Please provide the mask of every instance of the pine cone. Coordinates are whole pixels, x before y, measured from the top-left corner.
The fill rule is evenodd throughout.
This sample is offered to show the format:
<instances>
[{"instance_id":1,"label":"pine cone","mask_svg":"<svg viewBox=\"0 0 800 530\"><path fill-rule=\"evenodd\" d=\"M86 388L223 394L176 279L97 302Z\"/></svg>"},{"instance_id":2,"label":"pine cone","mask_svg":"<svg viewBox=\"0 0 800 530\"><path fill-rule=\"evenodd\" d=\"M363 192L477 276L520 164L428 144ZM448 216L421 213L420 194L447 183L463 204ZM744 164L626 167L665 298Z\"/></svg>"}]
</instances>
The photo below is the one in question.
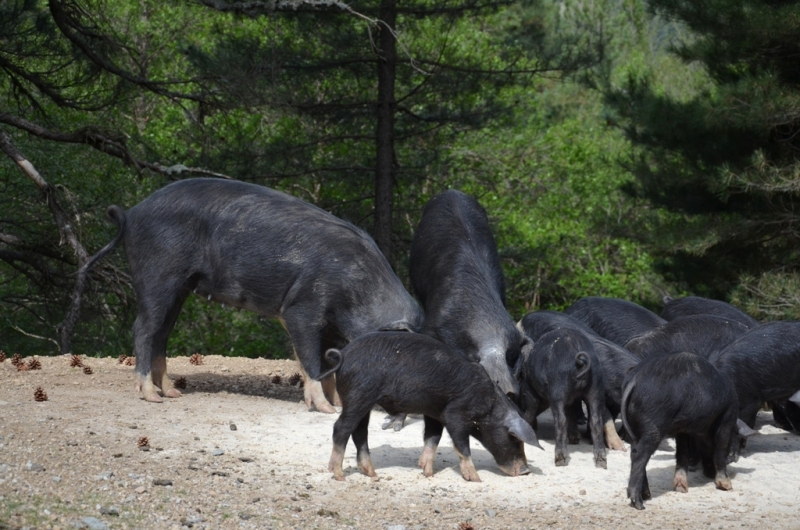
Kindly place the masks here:
<instances>
[{"instance_id":1,"label":"pine cone","mask_svg":"<svg viewBox=\"0 0 800 530\"><path fill-rule=\"evenodd\" d=\"M194 353L194 354L190 356L189 360L190 364L198 366L203 364L203 356L198 353Z\"/></svg>"},{"instance_id":2,"label":"pine cone","mask_svg":"<svg viewBox=\"0 0 800 530\"><path fill-rule=\"evenodd\" d=\"M126 357L124 364L127 366L134 366L136 361L135 357L130 356L132 357Z\"/></svg>"},{"instance_id":3,"label":"pine cone","mask_svg":"<svg viewBox=\"0 0 800 530\"><path fill-rule=\"evenodd\" d=\"M93 371L90 366L87 365L83 367L83 373L87 375L92 375L93 373Z\"/></svg>"},{"instance_id":4,"label":"pine cone","mask_svg":"<svg viewBox=\"0 0 800 530\"><path fill-rule=\"evenodd\" d=\"M47 401L48 399L46 392L40 387L41 386L37 387L34 393L34 399L38 402Z\"/></svg>"},{"instance_id":5,"label":"pine cone","mask_svg":"<svg viewBox=\"0 0 800 530\"><path fill-rule=\"evenodd\" d=\"M180 389L185 389L187 386L187 381L185 377L180 377L175 380L173 384L175 388Z\"/></svg>"},{"instance_id":6,"label":"pine cone","mask_svg":"<svg viewBox=\"0 0 800 530\"><path fill-rule=\"evenodd\" d=\"M281 383L282 379L281 375L277 374L276 374L272 376L271 381L273 384L277 385Z\"/></svg>"},{"instance_id":7,"label":"pine cone","mask_svg":"<svg viewBox=\"0 0 800 530\"><path fill-rule=\"evenodd\" d=\"M29 370L40 370L41 368L41 363L38 359L34 358L30 360L29 361L27 365L27 366Z\"/></svg>"},{"instance_id":8,"label":"pine cone","mask_svg":"<svg viewBox=\"0 0 800 530\"><path fill-rule=\"evenodd\" d=\"M118 357L118 363L120 364L124 364L127 359L127 355L123 354Z\"/></svg>"},{"instance_id":9,"label":"pine cone","mask_svg":"<svg viewBox=\"0 0 800 530\"><path fill-rule=\"evenodd\" d=\"M459 523L458 530L474 530L474 526L469 522L466 521Z\"/></svg>"},{"instance_id":10,"label":"pine cone","mask_svg":"<svg viewBox=\"0 0 800 530\"><path fill-rule=\"evenodd\" d=\"M24 362L20 361L19 363L14 366L16 366L18 371L25 371L29 370L28 365L27 366Z\"/></svg>"},{"instance_id":11,"label":"pine cone","mask_svg":"<svg viewBox=\"0 0 800 530\"><path fill-rule=\"evenodd\" d=\"M2 350L0 350L0 363L4 362L6 359L6 355L4 351Z\"/></svg>"},{"instance_id":12,"label":"pine cone","mask_svg":"<svg viewBox=\"0 0 800 530\"><path fill-rule=\"evenodd\" d=\"M288 382L290 385L294 386L301 382L302 382L302 377L300 373L294 373L293 375L289 377Z\"/></svg>"},{"instance_id":13,"label":"pine cone","mask_svg":"<svg viewBox=\"0 0 800 530\"><path fill-rule=\"evenodd\" d=\"M17 353L12 356L11 361L12 365L17 366L17 367L22 363L21 356Z\"/></svg>"},{"instance_id":14,"label":"pine cone","mask_svg":"<svg viewBox=\"0 0 800 530\"><path fill-rule=\"evenodd\" d=\"M143 450L149 450L149 438L145 436L138 438L137 445L138 447Z\"/></svg>"},{"instance_id":15,"label":"pine cone","mask_svg":"<svg viewBox=\"0 0 800 530\"><path fill-rule=\"evenodd\" d=\"M70 361L70 367L83 367L83 363L80 356L78 355L72 355Z\"/></svg>"}]
</instances>

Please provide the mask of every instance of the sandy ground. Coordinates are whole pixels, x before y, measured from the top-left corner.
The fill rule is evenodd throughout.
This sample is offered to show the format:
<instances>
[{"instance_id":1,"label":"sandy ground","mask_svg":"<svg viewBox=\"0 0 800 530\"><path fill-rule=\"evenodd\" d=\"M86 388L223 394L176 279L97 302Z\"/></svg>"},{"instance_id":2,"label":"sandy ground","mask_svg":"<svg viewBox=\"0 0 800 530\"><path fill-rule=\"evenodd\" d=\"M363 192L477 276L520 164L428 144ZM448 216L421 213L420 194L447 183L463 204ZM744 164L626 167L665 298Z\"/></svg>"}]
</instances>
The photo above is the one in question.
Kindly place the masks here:
<instances>
[{"instance_id":1,"label":"sandy ground","mask_svg":"<svg viewBox=\"0 0 800 530\"><path fill-rule=\"evenodd\" d=\"M119 364L116 359L85 359L95 373L86 375L66 358L41 358L42 370L19 372L7 361L0 365L0 530L23 528L252 528L477 529L627 527L644 526L658 528L800 527L800 437L774 428L770 412L759 414L760 435L751 439L742 459L728 467L735 490L720 492L698 471L690 474L690 491L686 494L671 491L675 442L666 440L647 466L653 498L641 513L628 506L625 493L630 465L628 453L611 452L607 471L594 467L589 443L571 446L569 466L555 468L552 417L540 416L539 436L545 451L526 447L532 474L513 478L502 474L487 451L473 440L473 457L483 483L468 483L460 477L457 457L446 434L441 443L433 478L424 478L416 465L422 446L422 421L412 419L402 432L381 431L382 411L373 412L369 433L372 456L380 480L373 481L356 470L354 447L350 443L345 459L345 482L335 482L327 468L335 415L308 412L302 402L302 390L286 380L298 370L296 362L237 359L207 355L202 366L192 366L186 358L169 359L170 375L189 381L184 396L158 404L145 403L133 389L133 368ZM35 402L34 391L39 385L48 393L48 401ZM136 442L146 435L151 450L141 451Z\"/></svg>"}]
</instances>

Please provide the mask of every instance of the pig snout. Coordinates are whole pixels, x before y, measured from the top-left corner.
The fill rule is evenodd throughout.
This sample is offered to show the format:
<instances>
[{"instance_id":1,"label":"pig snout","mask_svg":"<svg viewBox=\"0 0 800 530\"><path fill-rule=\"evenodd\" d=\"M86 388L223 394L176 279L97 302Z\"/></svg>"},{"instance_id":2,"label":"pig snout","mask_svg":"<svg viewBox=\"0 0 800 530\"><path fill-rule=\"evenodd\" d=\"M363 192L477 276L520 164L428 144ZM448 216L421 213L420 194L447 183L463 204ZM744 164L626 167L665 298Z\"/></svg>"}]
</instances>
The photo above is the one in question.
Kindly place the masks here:
<instances>
[{"instance_id":1,"label":"pig snout","mask_svg":"<svg viewBox=\"0 0 800 530\"><path fill-rule=\"evenodd\" d=\"M503 465L499 466L501 470L510 476L518 476L530 474L530 470L527 466L527 462L523 459L514 460L511 464Z\"/></svg>"}]
</instances>

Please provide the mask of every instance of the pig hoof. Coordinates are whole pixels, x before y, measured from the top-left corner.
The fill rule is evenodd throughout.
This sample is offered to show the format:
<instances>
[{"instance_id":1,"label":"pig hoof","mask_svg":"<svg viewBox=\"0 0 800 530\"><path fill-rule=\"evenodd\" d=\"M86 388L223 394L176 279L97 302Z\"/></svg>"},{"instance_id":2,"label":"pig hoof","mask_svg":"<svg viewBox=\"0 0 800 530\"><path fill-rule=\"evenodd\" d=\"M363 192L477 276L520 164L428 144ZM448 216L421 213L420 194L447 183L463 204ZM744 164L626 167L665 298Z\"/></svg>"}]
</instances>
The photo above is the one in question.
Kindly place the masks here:
<instances>
[{"instance_id":1,"label":"pig hoof","mask_svg":"<svg viewBox=\"0 0 800 530\"><path fill-rule=\"evenodd\" d=\"M555 464L558 468L559 467L567 466L568 462L566 456L561 455L557 455L555 459Z\"/></svg>"},{"instance_id":2,"label":"pig hoof","mask_svg":"<svg viewBox=\"0 0 800 530\"><path fill-rule=\"evenodd\" d=\"M726 491L728 491L732 490L732 486L731 482L729 478L725 478L723 479L719 479L715 480L715 483L718 489Z\"/></svg>"},{"instance_id":3,"label":"pig hoof","mask_svg":"<svg viewBox=\"0 0 800 530\"><path fill-rule=\"evenodd\" d=\"M165 397L173 398L177 398L181 396L181 392L178 390L174 388L168 390L164 393Z\"/></svg>"},{"instance_id":4,"label":"pig hoof","mask_svg":"<svg viewBox=\"0 0 800 530\"><path fill-rule=\"evenodd\" d=\"M634 501L632 500L630 504L633 507L638 510L644 510L645 508L643 502L640 500Z\"/></svg>"},{"instance_id":5,"label":"pig hoof","mask_svg":"<svg viewBox=\"0 0 800 530\"><path fill-rule=\"evenodd\" d=\"M317 411L324 413L331 414L336 413L336 409L328 402L322 403L312 403L308 409L310 412Z\"/></svg>"},{"instance_id":6,"label":"pig hoof","mask_svg":"<svg viewBox=\"0 0 800 530\"><path fill-rule=\"evenodd\" d=\"M154 403L162 403L163 401L162 397L160 396L156 393L148 393L143 395L143 397L146 401Z\"/></svg>"},{"instance_id":7,"label":"pig hoof","mask_svg":"<svg viewBox=\"0 0 800 530\"><path fill-rule=\"evenodd\" d=\"M463 475L464 479L471 482L482 482L481 478L476 474L472 475Z\"/></svg>"},{"instance_id":8,"label":"pig hoof","mask_svg":"<svg viewBox=\"0 0 800 530\"><path fill-rule=\"evenodd\" d=\"M598 468L607 469L607 461L605 457L603 457L595 459L595 466Z\"/></svg>"},{"instance_id":9,"label":"pig hoof","mask_svg":"<svg viewBox=\"0 0 800 530\"><path fill-rule=\"evenodd\" d=\"M334 474L333 477L334 479L338 481L343 482L345 479L344 475L338 475Z\"/></svg>"}]
</instances>

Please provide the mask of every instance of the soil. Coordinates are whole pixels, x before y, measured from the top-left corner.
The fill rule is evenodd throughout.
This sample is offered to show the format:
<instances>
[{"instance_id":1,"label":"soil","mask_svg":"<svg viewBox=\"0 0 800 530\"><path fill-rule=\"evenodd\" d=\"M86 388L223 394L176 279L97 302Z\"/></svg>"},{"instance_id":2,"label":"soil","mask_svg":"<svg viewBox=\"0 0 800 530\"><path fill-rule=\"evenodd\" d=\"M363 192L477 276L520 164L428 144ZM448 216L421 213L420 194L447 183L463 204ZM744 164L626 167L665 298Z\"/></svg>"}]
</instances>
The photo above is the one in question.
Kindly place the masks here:
<instances>
[{"instance_id":1,"label":"soil","mask_svg":"<svg viewBox=\"0 0 800 530\"><path fill-rule=\"evenodd\" d=\"M456 455L446 433L438 450L434 476L426 479L416 465L422 446L422 420L411 418L401 432L381 430L384 413L375 409L369 429L371 453L380 480L371 480L356 469L354 446L349 445L345 457L345 482L336 482L327 468L335 415L306 411L300 386L290 384L290 376L300 371L296 362L205 356L202 365L192 366L187 357L169 359L170 376L188 381L182 397L157 404L144 402L134 388L133 368L112 359L83 358L94 372L89 376L64 357L41 358L41 370L19 371L7 360L0 364L0 529L39 528L180 529L350 528L399 530L629 527L642 526L657 528L740 527L798 528L800 511L800 437L775 428L770 412L761 412L757 426L761 434L751 439L741 459L728 467L734 490L720 491L698 471L689 474L689 493L672 492L675 441L665 440L647 467L653 497L642 512L630 507L625 493L630 467L629 453L610 452L607 470L594 468L590 443L570 446L569 466L555 468L552 417L541 415L538 434L545 451L526 446L531 475L505 477L486 450L473 440L473 459L483 482L473 484L462 479ZM33 395L40 386L49 400L36 402ZM138 448L142 437L147 437L149 450Z\"/></svg>"}]
</instances>

